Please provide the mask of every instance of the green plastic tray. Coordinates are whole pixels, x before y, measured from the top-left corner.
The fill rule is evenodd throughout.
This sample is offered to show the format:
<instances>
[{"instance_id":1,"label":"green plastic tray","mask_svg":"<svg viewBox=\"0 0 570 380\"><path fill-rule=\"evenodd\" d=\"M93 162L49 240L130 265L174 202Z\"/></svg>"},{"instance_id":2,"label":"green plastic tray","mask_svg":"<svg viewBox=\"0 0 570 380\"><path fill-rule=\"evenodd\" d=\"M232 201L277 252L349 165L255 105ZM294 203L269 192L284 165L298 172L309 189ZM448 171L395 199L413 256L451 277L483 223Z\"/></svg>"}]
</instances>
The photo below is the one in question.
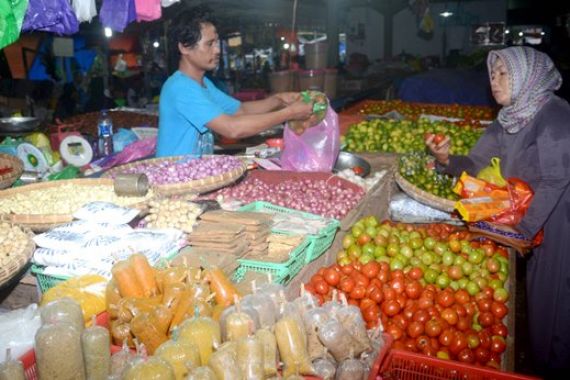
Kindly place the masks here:
<instances>
[{"instance_id":1,"label":"green plastic tray","mask_svg":"<svg viewBox=\"0 0 570 380\"><path fill-rule=\"evenodd\" d=\"M307 239L309 242L305 256L305 264L312 262L323 254L332 244L337 230L340 226L340 222L331 218L329 224L321 229L317 235L307 235ZM277 214L296 214L309 219L323 219L320 216L271 204L267 202L257 201L244 206L238 209L238 211L261 212ZM272 230L274 232L288 234L286 231Z\"/></svg>"}]
</instances>

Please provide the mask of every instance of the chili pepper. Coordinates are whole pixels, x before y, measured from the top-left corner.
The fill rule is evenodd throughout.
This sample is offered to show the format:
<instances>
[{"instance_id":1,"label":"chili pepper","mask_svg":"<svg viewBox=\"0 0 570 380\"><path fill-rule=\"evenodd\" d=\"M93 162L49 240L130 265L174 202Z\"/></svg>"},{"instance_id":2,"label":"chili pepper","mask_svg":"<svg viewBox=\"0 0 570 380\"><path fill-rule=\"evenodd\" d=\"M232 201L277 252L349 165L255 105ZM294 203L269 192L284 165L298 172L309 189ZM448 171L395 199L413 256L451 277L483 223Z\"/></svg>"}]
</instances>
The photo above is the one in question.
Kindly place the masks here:
<instances>
[{"instance_id":1,"label":"chili pepper","mask_svg":"<svg viewBox=\"0 0 570 380\"><path fill-rule=\"evenodd\" d=\"M13 169L12 167L6 167L4 168L0 168L0 175L2 175L10 173L14 170Z\"/></svg>"}]
</instances>

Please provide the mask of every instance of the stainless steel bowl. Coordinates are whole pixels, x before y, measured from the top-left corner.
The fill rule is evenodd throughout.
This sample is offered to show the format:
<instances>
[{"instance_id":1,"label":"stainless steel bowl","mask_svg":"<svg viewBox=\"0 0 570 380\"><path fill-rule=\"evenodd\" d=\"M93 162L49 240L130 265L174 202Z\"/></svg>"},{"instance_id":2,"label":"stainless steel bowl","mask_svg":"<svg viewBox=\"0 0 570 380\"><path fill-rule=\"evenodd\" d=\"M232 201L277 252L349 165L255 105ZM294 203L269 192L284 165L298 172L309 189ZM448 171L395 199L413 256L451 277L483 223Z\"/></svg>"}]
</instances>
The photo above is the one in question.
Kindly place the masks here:
<instances>
[{"instance_id":1,"label":"stainless steel bowl","mask_svg":"<svg viewBox=\"0 0 570 380\"><path fill-rule=\"evenodd\" d=\"M351 153L345 152L340 152L334 167L332 171L337 172L346 169L353 169L358 176L365 177L370 174L371 168L370 164L366 160L361 157ZM362 171L354 169L358 167L362 169Z\"/></svg>"},{"instance_id":2,"label":"stainless steel bowl","mask_svg":"<svg viewBox=\"0 0 570 380\"><path fill-rule=\"evenodd\" d=\"M8 117L6 118L0 118L0 134L20 134L35 131L39 126L41 122L40 119L33 117Z\"/></svg>"}]
</instances>

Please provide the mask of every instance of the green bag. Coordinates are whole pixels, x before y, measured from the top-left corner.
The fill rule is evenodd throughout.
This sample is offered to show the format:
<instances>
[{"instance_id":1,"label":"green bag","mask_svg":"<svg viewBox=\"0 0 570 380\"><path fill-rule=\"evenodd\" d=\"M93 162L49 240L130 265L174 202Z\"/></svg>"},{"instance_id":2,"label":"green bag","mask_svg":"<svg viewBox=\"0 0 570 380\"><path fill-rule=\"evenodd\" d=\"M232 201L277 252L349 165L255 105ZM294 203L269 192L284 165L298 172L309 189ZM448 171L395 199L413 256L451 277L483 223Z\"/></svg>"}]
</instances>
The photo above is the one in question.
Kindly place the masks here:
<instances>
[{"instance_id":1,"label":"green bag","mask_svg":"<svg viewBox=\"0 0 570 380\"><path fill-rule=\"evenodd\" d=\"M24 17L28 4L28 0L0 0L0 49L13 43L18 40Z\"/></svg>"}]
</instances>

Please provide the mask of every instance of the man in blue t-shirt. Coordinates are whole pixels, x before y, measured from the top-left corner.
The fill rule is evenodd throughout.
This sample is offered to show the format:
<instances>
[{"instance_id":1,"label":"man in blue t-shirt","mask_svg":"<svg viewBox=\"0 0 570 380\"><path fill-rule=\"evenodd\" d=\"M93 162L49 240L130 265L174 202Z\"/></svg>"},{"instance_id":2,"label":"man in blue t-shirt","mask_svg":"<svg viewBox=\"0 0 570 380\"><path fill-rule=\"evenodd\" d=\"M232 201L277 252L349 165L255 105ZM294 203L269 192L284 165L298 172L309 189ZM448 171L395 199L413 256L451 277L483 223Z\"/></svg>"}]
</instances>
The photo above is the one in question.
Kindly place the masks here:
<instances>
[{"instance_id":1,"label":"man in blue t-shirt","mask_svg":"<svg viewBox=\"0 0 570 380\"><path fill-rule=\"evenodd\" d=\"M159 109L159 126L157 146L157 156L166 156L192 154L198 155L212 153L213 147L212 131L229 138L241 138L251 136L289 120L308 120L312 113L312 105L302 102L299 93L279 93L260 101L240 102L217 89L213 83L204 76L206 72L215 69L219 61L220 47L218 36L211 14L202 7L180 12L171 25L171 46L176 46L180 56L178 69L164 84L161 91Z\"/></svg>"}]
</instances>

